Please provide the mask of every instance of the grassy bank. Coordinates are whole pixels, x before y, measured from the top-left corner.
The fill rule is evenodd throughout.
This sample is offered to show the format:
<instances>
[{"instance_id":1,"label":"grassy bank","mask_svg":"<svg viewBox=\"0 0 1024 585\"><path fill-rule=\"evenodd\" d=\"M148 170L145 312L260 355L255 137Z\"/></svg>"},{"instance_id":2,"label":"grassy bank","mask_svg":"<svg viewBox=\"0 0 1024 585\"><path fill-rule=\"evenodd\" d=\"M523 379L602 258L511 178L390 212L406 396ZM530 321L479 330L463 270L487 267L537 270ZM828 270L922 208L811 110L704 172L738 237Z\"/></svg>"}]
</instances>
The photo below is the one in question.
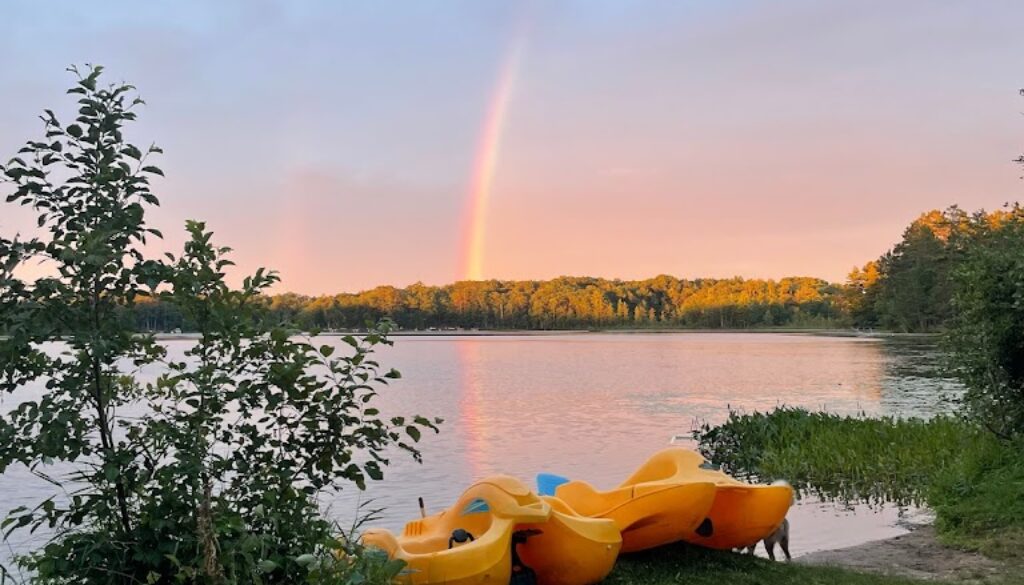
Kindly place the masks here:
<instances>
[{"instance_id":1,"label":"grassy bank","mask_svg":"<svg viewBox=\"0 0 1024 585\"><path fill-rule=\"evenodd\" d=\"M765 414L732 414L724 425L700 429L695 435L707 457L737 473L748 473L764 479L786 478L799 490L830 499L873 502L924 503L935 511L938 534L942 542L997 558L1024 561L1024 445L999 441L991 434L957 418L941 417L931 420L849 417L784 408Z\"/></svg>"},{"instance_id":2,"label":"grassy bank","mask_svg":"<svg viewBox=\"0 0 1024 585\"><path fill-rule=\"evenodd\" d=\"M988 441L979 441L965 445L955 467L944 473L938 474L927 496L927 504L936 511L939 534L945 543L971 550L977 550L993 558L1011 559L1024 564L1024 443L1000 443L988 437Z\"/></svg>"},{"instance_id":3,"label":"grassy bank","mask_svg":"<svg viewBox=\"0 0 1024 585\"><path fill-rule=\"evenodd\" d=\"M924 582L890 576L861 573L836 568L807 566L794 563L774 562L746 555L715 551L682 545L671 545L650 551L620 557L612 574L604 583L608 585L664 585L685 583L689 585L718 585L725 583L732 585L818 584L827 585L909 585Z\"/></svg>"}]
</instances>

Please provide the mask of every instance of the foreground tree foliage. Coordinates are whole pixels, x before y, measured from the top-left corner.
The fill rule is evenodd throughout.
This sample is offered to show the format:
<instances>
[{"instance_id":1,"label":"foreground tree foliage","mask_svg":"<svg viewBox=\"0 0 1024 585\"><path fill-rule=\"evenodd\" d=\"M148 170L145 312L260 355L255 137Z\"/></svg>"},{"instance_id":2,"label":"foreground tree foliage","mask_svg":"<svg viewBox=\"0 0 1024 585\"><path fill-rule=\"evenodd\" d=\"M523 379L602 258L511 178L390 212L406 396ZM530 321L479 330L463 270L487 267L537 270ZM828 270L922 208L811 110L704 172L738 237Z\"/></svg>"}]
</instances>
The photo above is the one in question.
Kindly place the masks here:
<instances>
[{"instance_id":1,"label":"foreground tree foliage","mask_svg":"<svg viewBox=\"0 0 1024 585\"><path fill-rule=\"evenodd\" d=\"M955 290L952 301L955 315L947 337L947 343L956 371L968 389L965 402L977 420L1001 437L1024 436L1024 210L1017 204L996 216L977 215L973 217L970 244L966 246L952 276Z\"/></svg>"},{"instance_id":2,"label":"foreground tree foliage","mask_svg":"<svg viewBox=\"0 0 1024 585\"><path fill-rule=\"evenodd\" d=\"M22 400L0 419L0 473L18 464L54 486L55 495L30 508L15 509L3 522L6 531L44 529L51 538L41 550L18 560L42 583L267 583L388 581L401 568L341 538L320 512L316 497L323 491L380 478L394 448L420 458L414 443L438 422L419 417L384 418L373 405L376 392L398 373L384 370L371 358L375 345L388 343L386 322L359 339L345 338L351 353L336 356L334 346L315 347L286 326L266 318L265 291L278 277L261 269L236 290L225 284L228 249L214 246L203 223L188 223L189 239L181 256L155 260L145 256L146 238L161 235L145 223L145 209L158 204L148 180L162 171L147 161L159 148L142 150L125 141L122 127L136 118L133 109L141 103L129 85L99 86L101 67L84 71L69 93L79 95L76 120L65 125L49 109L44 116L45 140L29 142L0 172L14 188L6 202L29 206L38 213L39 235L0 239L0 361L0 393L35 387L41 398ZM158 299L189 319L201 336L182 359L173 359L150 335L139 335L124 315L144 299ZM42 261L51 275L34 280L19 278L21 268ZM155 381L141 383L140 371L149 366L163 372Z\"/></svg>"},{"instance_id":3,"label":"foreground tree foliage","mask_svg":"<svg viewBox=\"0 0 1024 585\"><path fill-rule=\"evenodd\" d=\"M955 317L946 339L954 367L967 388L966 403L973 417L1004 440L1021 440L1024 436L1024 207L1016 203L994 214L977 213L967 221L969 237L961 247L961 258L952 273L954 292L952 301ZM1023 156L1016 159L1017 164L1024 164Z\"/></svg>"}]
</instances>

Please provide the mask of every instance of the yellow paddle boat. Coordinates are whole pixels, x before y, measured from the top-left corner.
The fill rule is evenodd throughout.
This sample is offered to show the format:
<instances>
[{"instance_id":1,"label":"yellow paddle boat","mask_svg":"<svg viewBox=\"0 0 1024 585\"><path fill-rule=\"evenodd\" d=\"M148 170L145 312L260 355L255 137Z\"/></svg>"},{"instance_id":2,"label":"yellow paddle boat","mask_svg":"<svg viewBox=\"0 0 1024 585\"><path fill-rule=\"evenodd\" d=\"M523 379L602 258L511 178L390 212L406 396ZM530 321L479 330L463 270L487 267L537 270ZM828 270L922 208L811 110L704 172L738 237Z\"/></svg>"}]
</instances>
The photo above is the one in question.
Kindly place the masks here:
<instances>
[{"instance_id":1,"label":"yellow paddle boat","mask_svg":"<svg viewBox=\"0 0 1024 585\"><path fill-rule=\"evenodd\" d=\"M514 575L533 573L539 585L587 585L601 580L612 570L621 542L617 527L610 521L580 517L564 504L552 498L542 499L517 480L507 476L492 476L469 487L453 507L440 513L407 523L399 537L386 530L368 530L363 536L364 544L382 549L391 557L403 560L407 564L397 581L407 585L449 584L453 585L508 584Z\"/></svg>"},{"instance_id":2,"label":"yellow paddle boat","mask_svg":"<svg viewBox=\"0 0 1024 585\"><path fill-rule=\"evenodd\" d=\"M756 485L742 482L709 465L699 453L681 447L673 447L661 451L652 456L626 483L651 482L712 482L716 488L714 501L707 515L707 519L694 531L686 535L685 540L690 543L710 548L725 550L744 547L754 544L771 534L781 525L793 501L793 489L787 485Z\"/></svg>"},{"instance_id":3,"label":"yellow paddle boat","mask_svg":"<svg viewBox=\"0 0 1024 585\"><path fill-rule=\"evenodd\" d=\"M635 552L682 540L692 534L706 518L715 498L715 484L710 482L673 481L652 474L649 479L643 475L646 465L616 489L601 492L584 481L569 481L554 488L555 496L584 517L613 519L622 536L622 552Z\"/></svg>"},{"instance_id":4,"label":"yellow paddle boat","mask_svg":"<svg viewBox=\"0 0 1024 585\"><path fill-rule=\"evenodd\" d=\"M541 498L551 506L552 514L546 523L523 525L517 528L540 531L517 548L523 564L535 572L538 585L586 585L600 582L611 572L622 546L623 539L615 522L610 519L583 517L559 498L548 496Z\"/></svg>"}]
</instances>

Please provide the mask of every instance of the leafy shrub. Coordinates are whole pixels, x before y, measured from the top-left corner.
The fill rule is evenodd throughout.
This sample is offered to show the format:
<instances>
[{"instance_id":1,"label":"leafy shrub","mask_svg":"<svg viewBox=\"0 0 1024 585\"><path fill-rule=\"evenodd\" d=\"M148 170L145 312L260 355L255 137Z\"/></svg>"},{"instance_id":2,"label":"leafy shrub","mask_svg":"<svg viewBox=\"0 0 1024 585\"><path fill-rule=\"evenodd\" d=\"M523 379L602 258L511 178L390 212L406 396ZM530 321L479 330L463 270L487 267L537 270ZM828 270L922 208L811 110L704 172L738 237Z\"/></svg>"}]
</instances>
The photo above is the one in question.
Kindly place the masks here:
<instances>
[{"instance_id":1,"label":"leafy shrub","mask_svg":"<svg viewBox=\"0 0 1024 585\"><path fill-rule=\"evenodd\" d=\"M420 416L384 418L374 404L378 390L399 375L371 359L376 345L387 344L388 322L371 328L364 337L344 337L350 353L336 356L333 345L316 346L285 325L270 324L260 298L278 276L261 268L236 290L225 282L229 249L212 245L212 236L201 222L188 222L189 239L182 254L158 260L146 257L146 238L162 236L145 223L145 211L158 203L148 179L164 174L147 159L161 152L155 145L144 151L124 140L123 131L141 103L129 85L98 86L101 67L84 72L69 93L79 95L76 121L63 126L49 109L44 116L45 140L29 142L0 172L15 188L6 200L35 209L42 234L31 238L0 238L0 331L0 392L10 392L32 382L46 386L40 399L24 401L0 420L0 473L15 464L24 465L68 495L14 511L2 523L7 530L48 528L54 536L43 548L19 560L42 584L388 582L395 567L350 544L343 561L329 565L339 548L335 527L321 515L316 498L321 492L381 478L389 454L397 449L420 459L415 445L424 429L437 430L436 423ZM151 335L137 335L123 316L139 299L158 298L177 307L196 325L200 336L182 360L173 360ZM17 268L39 260L52 267L52 274L30 282L17 277ZM141 383L135 374L147 365L165 370L154 383ZM56 462L73 471L55 476L47 471ZM58 342L58 354L43 350L46 342Z\"/></svg>"}]
</instances>

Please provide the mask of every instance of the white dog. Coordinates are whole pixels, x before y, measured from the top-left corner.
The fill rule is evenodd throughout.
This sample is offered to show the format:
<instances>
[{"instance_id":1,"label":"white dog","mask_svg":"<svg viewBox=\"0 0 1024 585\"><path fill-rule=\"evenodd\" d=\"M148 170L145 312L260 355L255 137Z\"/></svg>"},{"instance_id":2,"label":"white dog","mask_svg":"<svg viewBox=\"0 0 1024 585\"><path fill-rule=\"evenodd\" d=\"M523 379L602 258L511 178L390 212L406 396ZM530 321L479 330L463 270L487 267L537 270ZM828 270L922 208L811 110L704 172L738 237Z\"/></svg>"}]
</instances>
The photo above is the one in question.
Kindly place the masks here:
<instances>
[{"instance_id":1,"label":"white dog","mask_svg":"<svg viewBox=\"0 0 1024 585\"><path fill-rule=\"evenodd\" d=\"M771 560L775 560L774 548L777 543L783 552L787 561L791 560L791 556L789 550L789 532L790 528L788 519L784 519L781 525L771 534L763 540L768 555ZM747 554L753 554L758 543L746 547Z\"/></svg>"}]
</instances>

